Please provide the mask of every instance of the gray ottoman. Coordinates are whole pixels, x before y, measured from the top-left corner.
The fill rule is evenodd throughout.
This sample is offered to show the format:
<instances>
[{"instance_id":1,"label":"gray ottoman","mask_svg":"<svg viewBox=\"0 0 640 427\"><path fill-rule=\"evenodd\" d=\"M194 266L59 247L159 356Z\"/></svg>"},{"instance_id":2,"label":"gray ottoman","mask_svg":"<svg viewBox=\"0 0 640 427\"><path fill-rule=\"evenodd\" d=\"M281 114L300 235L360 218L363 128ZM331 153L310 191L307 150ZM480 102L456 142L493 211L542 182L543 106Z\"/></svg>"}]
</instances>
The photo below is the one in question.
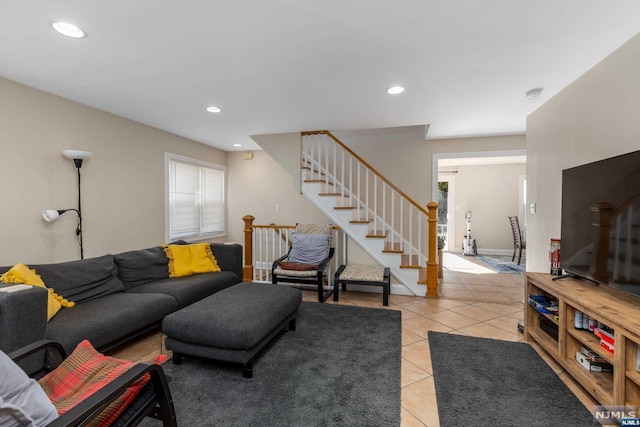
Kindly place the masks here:
<instances>
[{"instance_id":1,"label":"gray ottoman","mask_svg":"<svg viewBox=\"0 0 640 427\"><path fill-rule=\"evenodd\" d=\"M243 377L251 378L253 373L254 356L280 331L288 324L290 330L295 330L295 320L302 298L300 290L279 285L251 283L241 283L225 289L173 313L165 317L162 323L162 332L167 336L165 342L166 348L173 351L173 364L181 364L183 355L188 355L243 364Z\"/></svg>"}]
</instances>

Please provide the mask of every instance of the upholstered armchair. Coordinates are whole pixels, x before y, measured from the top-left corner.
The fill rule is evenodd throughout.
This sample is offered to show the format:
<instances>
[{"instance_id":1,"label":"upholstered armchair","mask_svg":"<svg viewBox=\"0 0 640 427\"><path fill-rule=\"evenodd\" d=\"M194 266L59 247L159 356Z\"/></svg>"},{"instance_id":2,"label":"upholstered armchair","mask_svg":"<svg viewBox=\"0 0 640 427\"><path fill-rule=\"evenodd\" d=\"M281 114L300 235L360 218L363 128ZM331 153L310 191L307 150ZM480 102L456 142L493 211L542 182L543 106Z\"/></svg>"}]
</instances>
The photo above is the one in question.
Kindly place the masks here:
<instances>
[{"instance_id":1,"label":"upholstered armchair","mask_svg":"<svg viewBox=\"0 0 640 427\"><path fill-rule=\"evenodd\" d=\"M288 283L310 285L317 289L319 302L324 302L333 292L328 280L328 264L334 255L334 248L330 245L333 233L333 226L329 224L297 224L292 236L291 247L286 255L274 261L272 267L272 284Z\"/></svg>"}]
</instances>

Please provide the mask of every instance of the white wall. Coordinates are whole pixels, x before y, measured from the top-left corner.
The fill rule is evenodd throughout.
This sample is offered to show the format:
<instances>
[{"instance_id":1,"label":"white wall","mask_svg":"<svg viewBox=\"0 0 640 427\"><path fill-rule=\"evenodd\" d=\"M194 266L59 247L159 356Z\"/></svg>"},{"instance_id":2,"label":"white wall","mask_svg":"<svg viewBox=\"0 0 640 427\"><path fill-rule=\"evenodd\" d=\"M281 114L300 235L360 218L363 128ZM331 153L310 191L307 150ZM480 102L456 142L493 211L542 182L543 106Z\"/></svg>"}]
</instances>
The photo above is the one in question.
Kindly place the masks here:
<instances>
[{"instance_id":1,"label":"white wall","mask_svg":"<svg viewBox=\"0 0 640 427\"><path fill-rule=\"evenodd\" d=\"M536 214L528 214L527 270L545 272L549 270L548 254L550 238L560 237L561 205L561 178L563 169L640 149L640 121L638 117L640 110L640 34L632 39L535 111L527 118L527 152L528 200L537 204Z\"/></svg>"},{"instance_id":2,"label":"white wall","mask_svg":"<svg viewBox=\"0 0 640 427\"><path fill-rule=\"evenodd\" d=\"M404 127L350 131L332 131L332 133L417 202L424 205L433 199L432 191L433 179L433 156L449 154L456 155L463 153L503 152L524 151L526 147L526 139L524 135L425 140L425 126L408 126Z\"/></svg>"},{"instance_id":3,"label":"white wall","mask_svg":"<svg viewBox=\"0 0 640 427\"><path fill-rule=\"evenodd\" d=\"M526 174L526 164L504 164L497 165L459 166L455 168L458 172L454 175L455 183L455 239L453 249L459 252L462 248L463 237L466 233L466 222L464 214L468 211L472 211L471 224L471 236L475 238L480 253L492 253L497 254L512 251L513 247L513 239L508 216L517 216L519 212L519 183L520 175Z\"/></svg>"},{"instance_id":4,"label":"white wall","mask_svg":"<svg viewBox=\"0 0 640 427\"><path fill-rule=\"evenodd\" d=\"M255 224L264 225L274 223L280 225L293 225L297 223L327 223L332 222L304 196L295 188L300 177L294 177L277 162L265 151L254 151L252 160L244 160L242 152L227 152L228 182L228 224L229 228L228 241L243 243L244 239L242 216L251 215L255 217ZM287 138L282 140L283 148L287 146Z\"/></svg>"},{"instance_id":5,"label":"white wall","mask_svg":"<svg viewBox=\"0 0 640 427\"><path fill-rule=\"evenodd\" d=\"M431 193L427 183L431 182L431 166L427 150L428 143L425 139L425 126L408 126L404 127L343 131L331 131L334 135L381 174L388 179L416 202L424 207L431 199Z\"/></svg>"},{"instance_id":6,"label":"white wall","mask_svg":"<svg viewBox=\"0 0 640 427\"><path fill-rule=\"evenodd\" d=\"M11 265L18 262L41 263L79 259L79 247L75 238L76 214L66 213L53 223L45 223L41 218L42 211L51 208L56 209L77 208L77 176L73 162L63 157L62 149L79 149L93 152L93 156L82 165L82 206L85 258L162 244L165 237L164 151L225 165L227 153L60 97L0 78L0 180L3 199L0 217L0 265Z\"/></svg>"}]
</instances>

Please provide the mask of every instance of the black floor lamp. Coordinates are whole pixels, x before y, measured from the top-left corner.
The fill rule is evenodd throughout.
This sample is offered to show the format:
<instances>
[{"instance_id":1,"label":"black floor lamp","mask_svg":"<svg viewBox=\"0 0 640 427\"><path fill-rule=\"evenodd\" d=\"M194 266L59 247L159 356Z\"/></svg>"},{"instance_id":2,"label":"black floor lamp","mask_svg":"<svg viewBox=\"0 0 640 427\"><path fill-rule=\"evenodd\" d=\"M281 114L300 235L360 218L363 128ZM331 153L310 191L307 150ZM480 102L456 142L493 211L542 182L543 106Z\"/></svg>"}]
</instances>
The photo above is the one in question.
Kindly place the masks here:
<instances>
[{"instance_id":1,"label":"black floor lamp","mask_svg":"<svg viewBox=\"0 0 640 427\"><path fill-rule=\"evenodd\" d=\"M73 150L63 150L63 155L73 161L77 170L78 184L78 209L72 209L55 210L53 209L45 210L42 214L43 219L47 222L55 221L60 215L68 211L75 211L78 215L78 224L76 230L76 235L79 242L81 259L84 259L82 227L81 194L81 175L80 171L83 161L91 157L92 153L87 151Z\"/></svg>"}]
</instances>

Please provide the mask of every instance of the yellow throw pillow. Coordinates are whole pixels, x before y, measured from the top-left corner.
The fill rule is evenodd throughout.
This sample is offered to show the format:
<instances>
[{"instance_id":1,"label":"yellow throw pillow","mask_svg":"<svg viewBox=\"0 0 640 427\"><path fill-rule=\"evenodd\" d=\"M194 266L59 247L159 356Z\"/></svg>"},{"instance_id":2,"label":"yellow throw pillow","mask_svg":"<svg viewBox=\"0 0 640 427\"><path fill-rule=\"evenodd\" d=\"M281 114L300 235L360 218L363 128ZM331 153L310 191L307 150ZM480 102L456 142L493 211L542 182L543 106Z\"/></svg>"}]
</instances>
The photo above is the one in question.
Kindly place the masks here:
<instances>
[{"instance_id":1,"label":"yellow throw pillow","mask_svg":"<svg viewBox=\"0 0 640 427\"><path fill-rule=\"evenodd\" d=\"M63 307L71 308L76 304L67 300L55 293L52 288L47 288L41 278L34 269L30 269L26 264L18 263L0 277L0 281L9 284L26 284L45 288L48 292L48 298L47 321L48 321Z\"/></svg>"},{"instance_id":2,"label":"yellow throw pillow","mask_svg":"<svg viewBox=\"0 0 640 427\"><path fill-rule=\"evenodd\" d=\"M169 272L169 277L178 277L187 276L199 273L213 272L217 272L221 271L214 256L210 246L207 242L188 245L163 245L164 250L169 260L168 266Z\"/></svg>"}]
</instances>

